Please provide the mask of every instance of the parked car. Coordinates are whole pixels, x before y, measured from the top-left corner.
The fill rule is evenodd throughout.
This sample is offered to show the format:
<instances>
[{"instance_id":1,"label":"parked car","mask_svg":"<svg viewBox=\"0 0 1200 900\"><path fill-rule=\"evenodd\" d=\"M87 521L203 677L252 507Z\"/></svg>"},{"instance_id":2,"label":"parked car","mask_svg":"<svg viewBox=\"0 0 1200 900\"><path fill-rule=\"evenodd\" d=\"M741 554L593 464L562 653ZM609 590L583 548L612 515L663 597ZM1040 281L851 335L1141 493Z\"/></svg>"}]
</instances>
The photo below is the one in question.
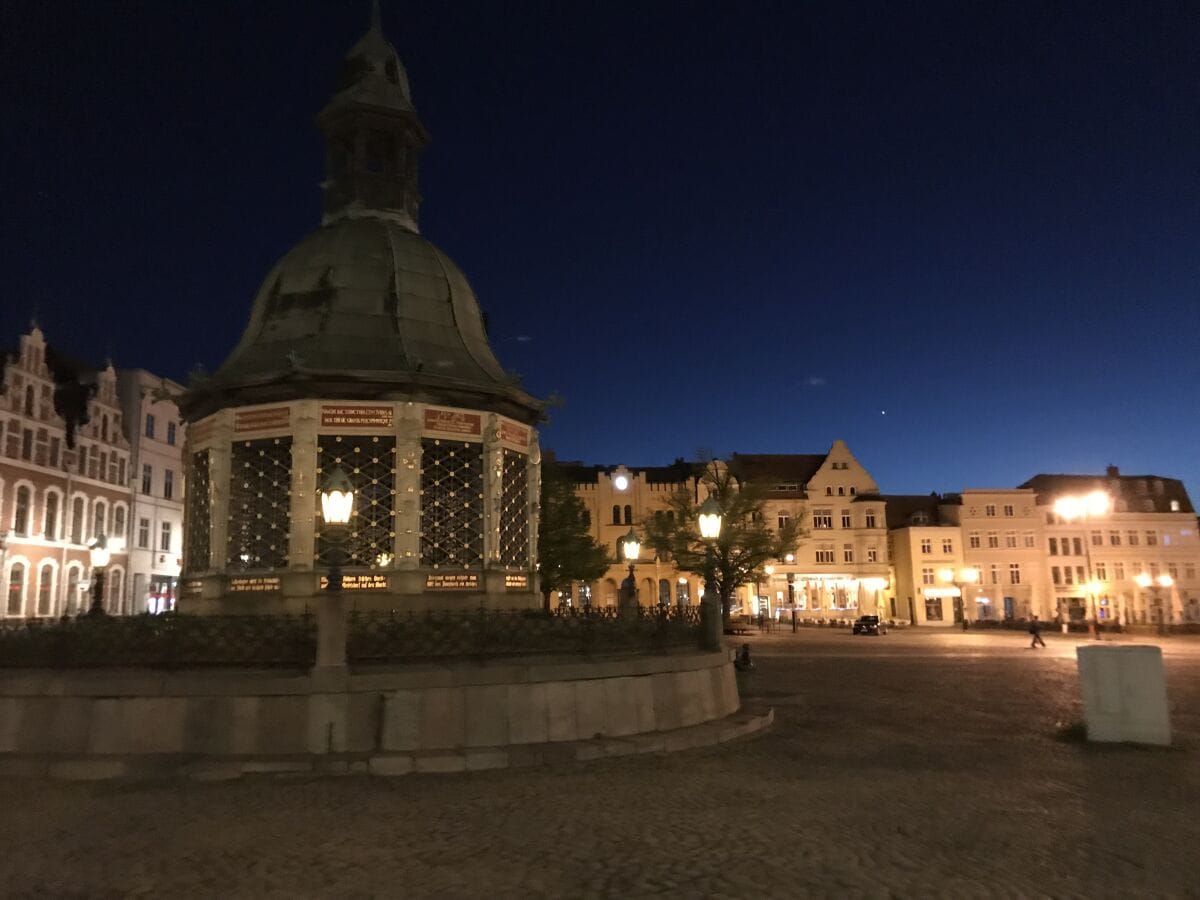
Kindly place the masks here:
<instances>
[{"instance_id":1,"label":"parked car","mask_svg":"<svg viewBox=\"0 0 1200 900\"><path fill-rule=\"evenodd\" d=\"M858 634L877 635L886 634L886 626L882 624L878 616L870 615L858 617L852 625L852 634Z\"/></svg>"}]
</instances>

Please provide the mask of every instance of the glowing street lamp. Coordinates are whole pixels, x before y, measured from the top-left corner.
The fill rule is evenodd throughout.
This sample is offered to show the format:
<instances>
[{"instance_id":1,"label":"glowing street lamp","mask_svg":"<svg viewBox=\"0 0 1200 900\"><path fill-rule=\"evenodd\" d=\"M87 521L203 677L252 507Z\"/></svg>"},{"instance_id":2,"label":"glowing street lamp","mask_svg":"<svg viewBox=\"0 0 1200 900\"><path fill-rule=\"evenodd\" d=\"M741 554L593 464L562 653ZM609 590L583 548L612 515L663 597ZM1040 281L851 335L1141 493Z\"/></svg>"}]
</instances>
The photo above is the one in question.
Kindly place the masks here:
<instances>
[{"instance_id":1,"label":"glowing street lamp","mask_svg":"<svg viewBox=\"0 0 1200 900\"><path fill-rule=\"evenodd\" d=\"M353 512L355 493L352 484L342 467L335 467L326 480L325 485L320 492L320 500L327 538L331 543L329 571L327 577L327 591L340 591L342 584L342 569L345 553L346 530Z\"/></svg>"},{"instance_id":2,"label":"glowing street lamp","mask_svg":"<svg viewBox=\"0 0 1200 900\"><path fill-rule=\"evenodd\" d=\"M110 561L110 552L105 535L101 531L89 545L89 555L92 568L92 601L88 615L93 617L106 615L103 603L103 592L105 576L105 569Z\"/></svg>"},{"instance_id":3,"label":"glowing street lamp","mask_svg":"<svg viewBox=\"0 0 1200 900\"><path fill-rule=\"evenodd\" d=\"M635 564L640 554L641 544L635 531L631 528L627 534L620 540L620 549L622 557L628 565L628 575L621 584L622 605L626 611L636 612L638 605L635 568Z\"/></svg>"},{"instance_id":4,"label":"glowing street lamp","mask_svg":"<svg viewBox=\"0 0 1200 900\"><path fill-rule=\"evenodd\" d=\"M719 650L722 624L722 612L720 608L720 597L716 587L714 545L720 535L723 522L723 511L714 496L710 495L698 510L698 522L700 533L705 545L705 581L701 605L704 645L707 650Z\"/></svg>"},{"instance_id":5,"label":"glowing street lamp","mask_svg":"<svg viewBox=\"0 0 1200 900\"><path fill-rule=\"evenodd\" d=\"M1083 495L1066 495L1058 497L1053 504L1053 512L1065 522L1070 523L1108 515L1113 509L1113 498L1103 490L1095 490ZM1100 640L1099 621L1095 592L1090 595L1091 619L1090 626L1096 639ZM1084 531L1082 538L1085 551L1088 585L1094 583L1092 564L1090 556L1090 539ZM1068 616L1063 616L1062 629L1066 633Z\"/></svg>"},{"instance_id":6,"label":"glowing street lamp","mask_svg":"<svg viewBox=\"0 0 1200 900\"><path fill-rule=\"evenodd\" d=\"M722 525L722 511L714 497L710 495L708 499L701 506L699 510L698 521L701 537L708 541L716 540L719 536Z\"/></svg>"}]
</instances>

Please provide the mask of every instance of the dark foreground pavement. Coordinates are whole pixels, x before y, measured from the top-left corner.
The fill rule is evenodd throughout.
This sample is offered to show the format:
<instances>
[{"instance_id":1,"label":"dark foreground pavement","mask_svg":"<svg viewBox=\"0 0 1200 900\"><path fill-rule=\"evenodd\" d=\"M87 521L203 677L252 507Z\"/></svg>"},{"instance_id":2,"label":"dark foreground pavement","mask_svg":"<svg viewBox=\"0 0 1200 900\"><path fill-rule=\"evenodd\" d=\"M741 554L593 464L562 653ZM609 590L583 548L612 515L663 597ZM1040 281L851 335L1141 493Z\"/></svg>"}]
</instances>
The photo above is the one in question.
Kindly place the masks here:
<instances>
[{"instance_id":1,"label":"dark foreground pavement","mask_svg":"<svg viewBox=\"0 0 1200 900\"><path fill-rule=\"evenodd\" d=\"M543 769L400 778L246 779L237 782L5 783L0 789L0 890L6 896L377 896L456 897L603 896L770 897L1199 896L1200 888L1200 642L1177 638L1164 643L1177 747L1155 750L1092 746L1056 739L1057 728L1080 719L1073 640L1050 635L1045 651L1028 651L1023 634L892 634L877 639L824 630L749 637L758 666L743 684L746 703L776 707L776 727L764 737L706 750Z\"/></svg>"}]
</instances>

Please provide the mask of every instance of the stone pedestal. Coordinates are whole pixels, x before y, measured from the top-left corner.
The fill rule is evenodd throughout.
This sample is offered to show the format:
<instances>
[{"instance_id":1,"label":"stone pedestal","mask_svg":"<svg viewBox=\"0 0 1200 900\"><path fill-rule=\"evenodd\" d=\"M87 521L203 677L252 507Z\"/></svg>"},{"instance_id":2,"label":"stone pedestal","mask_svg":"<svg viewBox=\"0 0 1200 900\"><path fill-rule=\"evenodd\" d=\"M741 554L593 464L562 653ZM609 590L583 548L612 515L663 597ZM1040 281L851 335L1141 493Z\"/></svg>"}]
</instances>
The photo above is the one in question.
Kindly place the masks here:
<instances>
[{"instance_id":1,"label":"stone pedestal","mask_svg":"<svg viewBox=\"0 0 1200 900\"><path fill-rule=\"evenodd\" d=\"M1076 651L1088 740L1102 742L1125 742L1166 745L1171 743L1169 714L1161 650L1153 646L1081 646Z\"/></svg>"},{"instance_id":2,"label":"stone pedestal","mask_svg":"<svg viewBox=\"0 0 1200 900\"><path fill-rule=\"evenodd\" d=\"M331 591L320 597L317 603L317 651L316 666L319 670L346 666L346 647L347 629L344 594L340 591Z\"/></svg>"}]
</instances>

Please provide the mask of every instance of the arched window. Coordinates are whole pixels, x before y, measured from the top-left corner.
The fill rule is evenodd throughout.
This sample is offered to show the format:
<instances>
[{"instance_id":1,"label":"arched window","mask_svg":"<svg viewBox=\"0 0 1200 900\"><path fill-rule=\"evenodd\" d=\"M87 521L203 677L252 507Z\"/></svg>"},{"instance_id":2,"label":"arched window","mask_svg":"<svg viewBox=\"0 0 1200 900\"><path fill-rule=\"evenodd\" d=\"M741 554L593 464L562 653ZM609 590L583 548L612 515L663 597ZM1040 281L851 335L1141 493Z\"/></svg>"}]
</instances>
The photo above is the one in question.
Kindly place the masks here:
<instances>
[{"instance_id":1,"label":"arched window","mask_svg":"<svg viewBox=\"0 0 1200 900\"><path fill-rule=\"evenodd\" d=\"M629 525L633 525L632 514L632 509L630 505L624 505L624 524Z\"/></svg>"},{"instance_id":2,"label":"arched window","mask_svg":"<svg viewBox=\"0 0 1200 900\"><path fill-rule=\"evenodd\" d=\"M832 496L833 492L833 490L831 486L826 486L826 492L825 490L826 496Z\"/></svg>"},{"instance_id":3,"label":"arched window","mask_svg":"<svg viewBox=\"0 0 1200 900\"><path fill-rule=\"evenodd\" d=\"M29 534L31 507L31 489L26 486L18 486L16 490L14 507L13 530L15 534L24 536Z\"/></svg>"},{"instance_id":4,"label":"arched window","mask_svg":"<svg viewBox=\"0 0 1200 900\"><path fill-rule=\"evenodd\" d=\"M37 615L43 617L52 615L53 585L53 574L52 567L48 564L42 566L39 571Z\"/></svg>"},{"instance_id":5,"label":"arched window","mask_svg":"<svg viewBox=\"0 0 1200 900\"><path fill-rule=\"evenodd\" d=\"M845 490L844 486L838 486L837 492L839 496L844 496L845 494Z\"/></svg>"},{"instance_id":6,"label":"arched window","mask_svg":"<svg viewBox=\"0 0 1200 900\"><path fill-rule=\"evenodd\" d=\"M21 562L14 562L11 567L8 588L8 595L6 605L6 614L10 616L21 616L23 612L23 604L25 584L26 568L25 564Z\"/></svg>"},{"instance_id":7,"label":"arched window","mask_svg":"<svg viewBox=\"0 0 1200 900\"><path fill-rule=\"evenodd\" d=\"M57 539L58 535L57 523L59 512L59 496L57 492L47 491L45 495L44 512L44 525L43 532L46 540L52 541Z\"/></svg>"},{"instance_id":8,"label":"arched window","mask_svg":"<svg viewBox=\"0 0 1200 900\"><path fill-rule=\"evenodd\" d=\"M79 592L79 582L80 570L76 567L71 567L68 571L66 595L64 601L64 612L68 613L72 613L76 612L78 608Z\"/></svg>"},{"instance_id":9,"label":"arched window","mask_svg":"<svg viewBox=\"0 0 1200 900\"><path fill-rule=\"evenodd\" d=\"M76 497L72 504L72 514L70 538L71 542L75 544L83 544L85 537L85 500L81 497Z\"/></svg>"},{"instance_id":10,"label":"arched window","mask_svg":"<svg viewBox=\"0 0 1200 900\"><path fill-rule=\"evenodd\" d=\"M34 410L34 389L32 385L26 387L25 393L24 410L24 414L31 417L35 415Z\"/></svg>"},{"instance_id":11,"label":"arched window","mask_svg":"<svg viewBox=\"0 0 1200 900\"><path fill-rule=\"evenodd\" d=\"M669 579L660 579L658 583L658 603L661 605L669 605L671 601L671 588Z\"/></svg>"},{"instance_id":12,"label":"arched window","mask_svg":"<svg viewBox=\"0 0 1200 900\"><path fill-rule=\"evenodd\" d=\"M113 536L117 538L125 538L125 526L126 512L124 507L119 506L114 508L113 519Z\"/></svg>"},{"instance_id":13,"label":"arched window","mask_svg":"<svg viewBox=\"0 0 1200 900\"><path fill-rule=\"evenodd\" d=\"M615 504L612 508L612 524L620 524L620 506Z\"/></svg>"},{"instance_id":14,"label":"arched window","mask_svg":"<svg viewBox=\"0 0 1200 900\"><path fill-rule=\"evenodd\" d=\"M105 531L106 514L107 510L104 502L98 500L95 504L94 509L92 533L93 538L97 537Z\"/></svg>"}]
</instances>

